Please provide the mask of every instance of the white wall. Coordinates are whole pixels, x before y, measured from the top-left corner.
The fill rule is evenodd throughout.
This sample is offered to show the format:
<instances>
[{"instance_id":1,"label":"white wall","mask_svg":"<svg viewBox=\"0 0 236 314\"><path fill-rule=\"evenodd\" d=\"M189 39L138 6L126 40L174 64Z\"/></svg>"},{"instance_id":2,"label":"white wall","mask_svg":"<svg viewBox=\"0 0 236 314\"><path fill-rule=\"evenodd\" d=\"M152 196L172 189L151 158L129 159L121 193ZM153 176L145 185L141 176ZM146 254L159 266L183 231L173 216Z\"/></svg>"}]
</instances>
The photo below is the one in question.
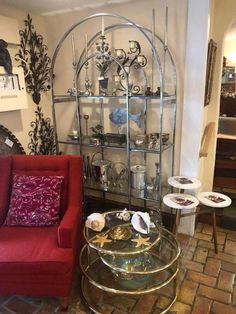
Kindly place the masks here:
<instances>
[{"instance_id":1,"label":"white wall","mask_svg":"<svg viewBox=\"0 0 236 314\"><path fill-rule=\"evenodd\" d=\"M201 179L203 181L201 177L199 177L199 155L201 143L204 115L205 80L208 38L210 3L208 0L198 0L200 1L189 0L188 19L185 68L184 87L183 113L182 124L181 152L180 157L180 174ZM193 236L195 224L195 216L191 216L181 219L179 231ZM196 195L197 191L185 191Z\"/></svg>"}]
</instances>

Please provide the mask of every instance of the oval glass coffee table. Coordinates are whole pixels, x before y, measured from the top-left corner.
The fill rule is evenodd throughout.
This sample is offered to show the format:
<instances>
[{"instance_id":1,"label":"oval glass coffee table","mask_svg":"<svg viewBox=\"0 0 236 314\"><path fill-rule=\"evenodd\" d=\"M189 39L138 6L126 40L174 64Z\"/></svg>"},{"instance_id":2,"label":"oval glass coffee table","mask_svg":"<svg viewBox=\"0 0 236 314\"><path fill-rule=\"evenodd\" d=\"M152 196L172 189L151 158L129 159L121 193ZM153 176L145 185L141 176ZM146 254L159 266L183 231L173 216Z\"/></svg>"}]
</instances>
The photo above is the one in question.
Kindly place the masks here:
<instances>
[{"instance_id":1,"label":"oval glass coffee table","mask_svg":"<svg viewBox=\"0 0 236 314\"><path fill-rule=\"evenodd\" d=\"M131 313L140 296L147 294L155 294L156 297L164 298L166 302L161 302L160 307L155 308L155 313L166 313L175 301L178 293L178 280L180 253L181 251L180 246L174 235L167 230L159 226L151 219L154 224L148 234L142 234L135 230L129 221L124 221L117 218L117 213L121 213L121 211L111 211L103 214L105 218L106 224L104 228L101 232L96 232L86 227L84 229L84 236L87 243L82 249L80 257L80 265L83 275L81 284L83 297L90 308L94 313L103 313L108 306L112 311L112 307ZM135 213L130 211L130 217Z\"/></svg>"}]
</instances>

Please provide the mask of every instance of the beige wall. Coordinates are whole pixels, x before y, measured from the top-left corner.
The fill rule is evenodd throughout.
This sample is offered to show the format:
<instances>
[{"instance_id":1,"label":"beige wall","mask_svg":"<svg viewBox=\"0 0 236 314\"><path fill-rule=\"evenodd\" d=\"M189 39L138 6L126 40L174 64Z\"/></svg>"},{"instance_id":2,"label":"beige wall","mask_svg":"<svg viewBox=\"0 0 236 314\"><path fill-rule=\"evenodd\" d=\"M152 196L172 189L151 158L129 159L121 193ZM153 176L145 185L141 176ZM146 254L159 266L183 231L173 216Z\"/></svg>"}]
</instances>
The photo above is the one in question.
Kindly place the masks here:
<instances>
[{"instance_id":1,"label":"beige wall","mask_svg":"<svg viewBox=\"0 0 236 314\"><path fill-rule=\"evenodd\" d=\"M148 28L152 28L152 8L156 9L156 31L162 38L164 34L164 27L165 5L169 6L169 28L168 43L177 64L178 86L178 99L176 143L176 154L175 171L178 172L179 166L179 152L181 132L182 103L183 93L183 80L185 52L186 21L187 17L187 0L170 0L164 1L160 0L156 1L153 0L143 1L138 0L129 4L115 5L111 5L97 9L90 10L78 11L71 13L59 15L52 17L43 17L32 15L34 24L37 32L43 35L46 44L48 39L49 55L51 56L60 38L70 26L87 16L99 12L108 12L120 14ZM26 150L29 141L28 132L30 129L30 123L33 119L35 106L31 99L31 96L28 95L29 108L25 110L9 112L4 112L0 114L0 123L7 127L16 135L23 145ZM27 13L11 7L0 6L0 10L2 15L18 19L20 30L24 27L23 21ZM51 115L50 98L50 93L42 95L43 110L46 116ZM71 72L65 60L59 65L59 73L70 76L69 72ZM71 55L71 47L69 42L68 47L67 55ZM93 32L97 30L97 26L92 24L91 29ZM84 44L83 33L79 43ZM10 52L13 56L17 51L16 49Z\"/></svg>"},{"instance_id":2,"label":"beige wall","mask_svg":"<svg viewBox=\"0 0 236 314\"><path fill-rule=\"evenodd\" d=\"M63 35L73 24L90 15L100 12L116 13L122 15L147 28L152 28L152 9L155 8L156 12L156 33L163 38L164 34L165 5L168 5L169 11L168 44L177 64L178 92L177 126L176 137L176 149L175 172L178 173L179 165L179 152L181 132L182 103L183 95L183 87L185 56L185 52L187 13L188 1L178 0L160 1L162 0L154 0L142 1L138 0L129 4L115 5L111 5L97 9L90 10L78 11L50 17L45 17L46 25L48 32L48 39L50 43L50 51L52 52ZM71 79L71 44L69 38L65 44L67 51L62 51L63 58L56 64L55 73L58 82L61 75L68 78L67 82L59 84L59 91L65 93L70 86ZM75 44L78 50L84 47L84 34L87 33L88 37L100 30L101 24L96 24L92 21L87 27L81 27L81 31L74 37L78 40ZM116 42L116 48L119 48L119 37L111 39ZM63 111L60 119L64 119L69 125L69 119L66 119ZM127 40L133 37L124 33L123 36L127 36Z\"/></svg>"},{"instance_id":3,"label":"beige wall","mask_svg":"<svg viewBox=\"0 0 236 314\"><path fill-rule=\"evenodd\" d=\"M215 151L216 147L215 140L217 127L218 109L217 105L215 103L215 89L213 86L210 103L203 108L202 136L206 127L209 123L214 122L215 124L213 132L208 150L208 154L207 157L201 157L199 161L199 177L202 182L202 190L204 191L211 190L213 185L214 170L215 156ZM217 54L218 56L220 51L217 40L216 40L213 29L214 29L214 23L215 19L217 19L215 11L215 0L212 0L211 3L209 18L209 31L208 40L211 38L217 42ZM215 66L215 73L216 75L216 64ZM215 74L213 80L215 81Z\"/></svg>"},{"instance_id":4,"label":"beige wall","mask_svg":"<svg viewBox=\"0 0 236 314\"><path fill-rule=\"evenodd\" d=\"M0 112L0 124L3 125L11 131L16 136L23 146L26 151L28 151L27 147L30 140L28 134L29 131L31 130L30 123L34 118L34 111L36 107L32 100L31 96L29 94L27 95L28 101L28 108L21 110ZM8 17L13 18L17 20L19 25L19 29L24 29L24 20L26 17L28 12L24 12L16 9L12 7L2 6L0 4L0 9L1 15ZM31 14L36 31L43 36L45 40L45 44L47 44L46 30L43 18L39 16ZM41 102L46 116L51 115L50 97L50 93L42 94L42 98ZM14 56L18 51L17 47L15 48L10 47L9 49L14 65L18 64L14 60Z\"/></svg>"},{"instance_id":5,"label":"beige wall","mask_svg":"<svg viewBox=\"0 0 236 314\"><path fill-rule=\"evenodd\" d=\"M177 127L176 138L176 150L175 173L179 173L179 161L182 124L183 85L185 68L185 58L188 5L188 0L169 0L163 1L159 0L155 0L142 1L138 0L129 4L115 5L111 5L97 9L80 11L58 15L50 17L43 17L32 15L34 24L38 33L43 34L46 44L48 39L49 54L51 57L59 40L69 27L83 18L89 15L99 12L108 12L120 14L146 27L151 28L152 7L156 9L156 32L163 37L164 31L164 21L165 5L169 6L169 29L168 42L170 49L174 56L177 66L178 90ZM28 95L29 108L25 110L0 113L0 123L12 130L22 143L26 150L29 141L28 132L30 129L30 123L33 119L35 106L31 99L31 96ZM218 57L221 50L221 44L217 38L219 36L223 38L223 34L214 35L214 33L222 30L222 25L226 23L225 29L230 23L229 13L233 16L235 12L231 9L226 15L226 6L220 1L212 1L213 5L211 17L211 31L212 37L218 42ZM208 158L201 161L200 165L202 170L200 176L209 188L212 185L214 157L214 142L211 148L212 152ZM204 119L202 133L205 125L210 121L215 121L218 114L218 106L215 105L218 96L213 92L211 104L204 108ZM0 6L1 14L18 20L20 30L24 27L23 21L27 13L10 7ZM42 95L42 100L44 111L47 116L51 114L50 99L50 93ZM58 73L70 77L70 65L67 60L63 60L59 66ZM225 14L224 18L217 18L217 22L214 26L213 19L216 14ZM90 30L84 29L78 45L84 45L84 33ZM68 44L67 59L71 57L71 46L69 41ZM91 32L96 31L99 26L92 24L91 28ZM213 82L213 90L217 88L217 82ZM66 91L70 86L68 82L68 86L64 86ZM215 75L220 72L216 68ZM231 1L234 8L234 1ZM12 50L12 54L16 53Z\"/></svg>"},{"instance_id":6,"label":"beige wall","mask_svg":"<svg viewBox=\"0 0 236 314\"><path fill-rule=\"evenodd\" d=\"M201 160L201 176L203 183L203 190L210 190L213 184L214 168L215 160L216 142L216 138L218 126L219 108L220 99L221 79L222 63L223 59L224 37L228 29L232 23L236 18L236 2L233 0L214 0L212 7L211 21L210 36L217 44L217 52L215 68L213 80L213 84L211 100L209 105L204 108L204 118L203 131L208 122L215 122L215 128L210 148L208 157Z\"/></svg>"}]
</instances>

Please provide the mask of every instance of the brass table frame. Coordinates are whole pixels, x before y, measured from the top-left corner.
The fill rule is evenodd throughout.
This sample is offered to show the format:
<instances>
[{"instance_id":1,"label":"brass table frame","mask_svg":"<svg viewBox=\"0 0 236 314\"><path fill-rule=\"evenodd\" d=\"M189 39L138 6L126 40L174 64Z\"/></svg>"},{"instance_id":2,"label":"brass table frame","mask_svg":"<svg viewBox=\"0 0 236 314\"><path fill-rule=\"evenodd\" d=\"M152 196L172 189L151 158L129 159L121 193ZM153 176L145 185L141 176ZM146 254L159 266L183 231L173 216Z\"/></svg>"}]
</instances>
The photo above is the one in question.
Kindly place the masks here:
<instances>
[{"instance_id":1,"label":"brass table frame","mask_svg":"<svg viewBox=\"0 0 236 314\"><path fill-rule=\"evenodd\" d=\"M90 240L94 238L89 239L87 235L87 227L84 228L84 233L87 244L82 248L80 256L80 266L83 273L81 284L81 288L84 301L93 312L98 314L102 314L101 310L95 301L91 301L92 297L90 291L93 289L98 292L93 294L102 294L102 298L114 295L114 296L123 295L133 297L161 291L162 288L169 285L173 285L173 295L170 296L170 303L159 313L166 313L171 307L176 300L179 288L179 281L178 276L180 268L180 256L181 250L180 245L173 234L164 228L160 228L159 236L156 239L149 247L144 247L134 252L126 252L112 251L108 245L108 249L97 246ZM153 268L149 269L128 270L108 262L104 256L110 256L117 258L122 258L126 259L130 257L140 256L140 254L149 254L154 256L163 265L158 266L155 264ZM126 289L121 285L117 287L116 282L115 272L122 276L138 276L138 278L142 278L146 276L150 276L150 284L145 285L145 288L137 288L131 289L126 287ZM163 258L157 253L149 253L156 248L159 253L166 249L161 247L165 245L170 256L165 257L165 253ZM104 215L114 214L114 210L113 212L104 213ZM155 276L160 276L159 283ZM104 232L105 235L109 230ZM99 271L104 273L104 274L100 274ZM167 261L163 259L170 259ZM115 211L116 213L120 211ZM99 278L100 275L102 279Z\"/></svg>"}]
</instances>

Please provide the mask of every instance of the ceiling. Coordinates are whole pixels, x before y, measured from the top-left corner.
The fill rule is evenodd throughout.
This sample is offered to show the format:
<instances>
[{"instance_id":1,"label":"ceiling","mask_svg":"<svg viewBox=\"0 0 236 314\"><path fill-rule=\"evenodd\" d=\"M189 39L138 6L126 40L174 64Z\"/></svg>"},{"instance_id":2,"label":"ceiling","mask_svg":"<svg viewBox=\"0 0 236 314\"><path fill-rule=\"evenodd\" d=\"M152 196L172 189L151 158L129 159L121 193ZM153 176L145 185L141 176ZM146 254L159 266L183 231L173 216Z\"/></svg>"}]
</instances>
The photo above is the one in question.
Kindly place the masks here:
<instances>
[{"instance_id":1,"label":"ceiling","mask_svg":"<svg viewBox=\"0 0 236 314\"><path fill-rule=\"evenodd\" d=\"M0 5L6 5L13 6L20 9L34 13L42 15L54 15L73 11L77 11L92 8L90 9L101 7L105 5L116 4L133 1L135 0L37 0L39 1L31 0L0 0Z\"/></svg>"}]
</instances>

